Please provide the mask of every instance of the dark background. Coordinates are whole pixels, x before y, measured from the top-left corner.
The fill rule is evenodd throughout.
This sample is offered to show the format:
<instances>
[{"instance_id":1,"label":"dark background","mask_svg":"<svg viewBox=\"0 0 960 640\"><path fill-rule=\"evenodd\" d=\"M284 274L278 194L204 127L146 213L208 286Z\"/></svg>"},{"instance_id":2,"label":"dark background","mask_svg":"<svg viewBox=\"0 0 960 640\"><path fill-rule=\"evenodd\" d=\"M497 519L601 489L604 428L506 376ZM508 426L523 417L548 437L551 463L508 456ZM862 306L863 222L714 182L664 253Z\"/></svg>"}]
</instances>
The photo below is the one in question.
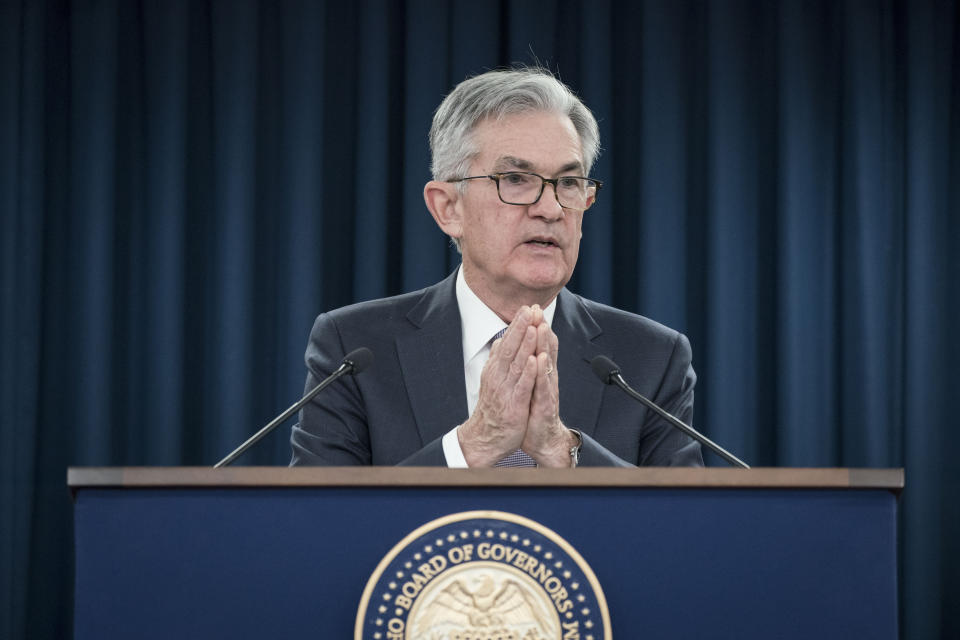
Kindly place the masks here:
<instances>
[{"instance_id":1,"label":"dark background","mask_svg":"<svg viewBox=\"0 0 960 640\"><path fill-rule=\"evenodd\" d=\"M210 465L299 396L304 381L303 352L314 315L343 304L427 286L449 273L458 261L422 204L421 189L428 176L427 133L433 108L465 76L513 62L543 62L579 93L599 118L604 151L593 173L607 183L585 220L581 257L571 290L651 317L689 334L699 375L696 426L753 465L906 467L907 487L900 504L901 628L907 639L960 638L960 469L951 461L960 444L954 408L960 393L960 343L952 333L960 318L960 7L956 0L819 2L387 1L376 2L0 1L0 355L0 636L13 639L69 637L72 605L72 515L64 478L69 465ZM243 463L283 465L290 458L286 426L244 457Z\"/></svg>"}]
</instances>

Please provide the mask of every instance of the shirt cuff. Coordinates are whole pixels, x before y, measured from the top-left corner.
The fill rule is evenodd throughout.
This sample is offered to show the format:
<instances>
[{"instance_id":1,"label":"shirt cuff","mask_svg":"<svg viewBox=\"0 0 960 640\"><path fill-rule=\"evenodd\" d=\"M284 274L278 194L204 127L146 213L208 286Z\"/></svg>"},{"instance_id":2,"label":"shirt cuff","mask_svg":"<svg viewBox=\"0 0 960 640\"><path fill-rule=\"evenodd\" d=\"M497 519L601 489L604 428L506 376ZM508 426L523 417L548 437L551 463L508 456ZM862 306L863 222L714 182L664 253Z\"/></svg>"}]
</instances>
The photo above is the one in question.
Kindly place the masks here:
<instances>
[{"instance_id":1,"label":"shirt cuff","mask_svg":"<svg viewBox=\"0 0 960 640\"><path fill-rule=\"evenodd\" d=\"M444 455L449 468L468 468L468 466L458 440L457 431L458 427L455 427L445 434L442 439L442 446Z\"/></svg>"}]
</instances>

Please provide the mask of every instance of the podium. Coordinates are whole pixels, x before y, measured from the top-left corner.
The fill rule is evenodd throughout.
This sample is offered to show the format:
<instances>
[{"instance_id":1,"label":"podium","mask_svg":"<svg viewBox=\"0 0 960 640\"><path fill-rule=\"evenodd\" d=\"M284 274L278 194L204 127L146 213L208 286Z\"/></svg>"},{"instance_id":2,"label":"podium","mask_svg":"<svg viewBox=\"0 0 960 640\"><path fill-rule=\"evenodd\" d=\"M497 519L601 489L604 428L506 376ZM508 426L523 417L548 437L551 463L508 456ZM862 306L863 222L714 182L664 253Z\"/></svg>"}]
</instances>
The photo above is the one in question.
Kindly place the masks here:
<instances>
[{"instance_id":1,"label":"podium","mask_svg":"<svg viewBox=\"0 0 960 640\"><path fill-rule=\"evenodd\" d=\"M67 481L74 496L76 570L74 631L76 640L115 638L310 638L327 639L415 637L360 630L356 615L362 600L380 597L366 585L401 541L430 522L466 512L511 514L556 533L589 565L605 599L609 627L578 628L562 637L590 639L753 638L897 638L897 499L904 482L903 469L581 469L273 468L70 468Z\"/></svg>"}]
</instances>

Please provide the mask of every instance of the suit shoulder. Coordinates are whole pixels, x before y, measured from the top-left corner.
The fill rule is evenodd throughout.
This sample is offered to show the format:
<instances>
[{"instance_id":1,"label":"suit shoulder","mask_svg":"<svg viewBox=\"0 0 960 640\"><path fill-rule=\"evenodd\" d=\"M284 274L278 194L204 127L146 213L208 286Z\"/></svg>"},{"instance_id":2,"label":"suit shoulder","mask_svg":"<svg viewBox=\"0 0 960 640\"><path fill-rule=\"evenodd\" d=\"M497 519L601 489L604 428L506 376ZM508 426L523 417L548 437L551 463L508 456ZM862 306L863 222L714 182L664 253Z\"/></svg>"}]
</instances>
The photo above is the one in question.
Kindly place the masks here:
<instances>
[{"instance_id":1,"label":"suit shoulder","mask_svg":"<svg viewBox=\"0 0 960 640\"><path fill-rule=\"evenodd\" d=\"M647 317L594 301L577 295L577 299L596 322L609 339L629 339L635 341L641 340L647 344L653 344L672 349L677 345L678 341L682 344L688 344L686 338L678 331Z\"/></svg>"},{"instance_id":2,"label":"suit shoulder","mask_svg":"<svg viewBox=\"0 0 960 640\"><path fill-rule=\"evenodd\" d=\"M346 322L351 324L375 319L381 321L405 317L409 312L420 300L425 293L426 289L416 291L388 297L369 300L356 303L328 311L323 314L336 323Z\"/></svg>"},{"instance_id":3,"label":"suit shoulder","mask_svg":"<svg viewBox=\"0 0 960 640\"><path fill-rule=\"evenodd\" d=\"M459 322L459 316L454 289L454 275L436 284L416 291L389 297L360 302L326 312L319 316L314 326L315 331L322 326L334 325L339 333L347 332L355 336L384 337L388 334L397 335L432 323Z\"/></svg>"}]
</instances>

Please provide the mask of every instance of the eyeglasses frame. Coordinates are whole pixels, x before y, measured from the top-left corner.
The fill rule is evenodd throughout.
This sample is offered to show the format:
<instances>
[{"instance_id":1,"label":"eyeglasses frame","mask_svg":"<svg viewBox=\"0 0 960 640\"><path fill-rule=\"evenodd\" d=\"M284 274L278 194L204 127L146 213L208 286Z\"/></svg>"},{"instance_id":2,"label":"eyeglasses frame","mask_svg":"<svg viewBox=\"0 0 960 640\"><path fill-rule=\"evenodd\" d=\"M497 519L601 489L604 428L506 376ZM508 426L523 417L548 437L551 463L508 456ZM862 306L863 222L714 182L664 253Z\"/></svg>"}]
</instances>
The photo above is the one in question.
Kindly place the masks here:
<instances>
[{"instance_id":1,"label":"eyeglasses frame","mask_svg":"<svg viewBox=\"0 0 960 640\"><path fill-rule=\"evenodd\" d=\"M569 178L575 178L589 181L595 185L594 200L595 201L597 193L603 185L602 181L596 179L583 176L562 176L558 178L550 179L533 172L517 171L509 171L490 174L464 177L462 178L445 180L449 183L457 183L469 180L480 179L486 178L494 181L497 185L498 198L505 204L516 206L531 206L539 202L547 183L553 186L555 198L562 208L567 209L581 211L586 211L586 209L579 209L572 207L567 207L560 203L559 196L557 190L559 180ZM504 176L517 174L535 176L541 180L541 187L537 197L531 203L515 203L504 200L500 190L500 181Z\"/></svg>"}]
</instances>

